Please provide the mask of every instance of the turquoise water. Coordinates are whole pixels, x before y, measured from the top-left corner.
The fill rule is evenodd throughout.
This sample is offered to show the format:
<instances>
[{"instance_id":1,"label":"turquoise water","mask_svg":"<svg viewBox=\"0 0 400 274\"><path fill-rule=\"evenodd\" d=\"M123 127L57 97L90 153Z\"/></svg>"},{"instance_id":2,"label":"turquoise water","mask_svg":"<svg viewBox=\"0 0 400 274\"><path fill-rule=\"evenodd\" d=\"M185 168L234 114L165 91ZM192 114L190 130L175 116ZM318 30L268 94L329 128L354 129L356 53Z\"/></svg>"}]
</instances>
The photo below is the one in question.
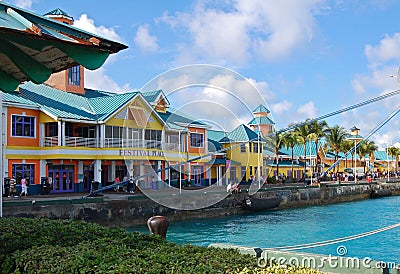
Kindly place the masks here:
<instances>
[{"instance_id":1,"label":"turquoise water","mask_svg":"<svg viewBox=\"0 0 400 274\"><path fill-rule=\"evenodd\" d=\"M212 243L226 243L238 245L267 248L316 242L344 237L366 232L400 223L400 196L330 205L254 213L219 218L176 222L171 223L167 235L167 240L182 244L189 244L203 246L207 246ZM363 258L367 257L377 260L400 263L400 226L387 231L351 241L309 249L298 250L304 252L331 255L337 255L336 249L340 246L344 246L347 250L346 256ZM148 233L147 227L142 226L129 229Z\"/></svg>"}]
</instances>

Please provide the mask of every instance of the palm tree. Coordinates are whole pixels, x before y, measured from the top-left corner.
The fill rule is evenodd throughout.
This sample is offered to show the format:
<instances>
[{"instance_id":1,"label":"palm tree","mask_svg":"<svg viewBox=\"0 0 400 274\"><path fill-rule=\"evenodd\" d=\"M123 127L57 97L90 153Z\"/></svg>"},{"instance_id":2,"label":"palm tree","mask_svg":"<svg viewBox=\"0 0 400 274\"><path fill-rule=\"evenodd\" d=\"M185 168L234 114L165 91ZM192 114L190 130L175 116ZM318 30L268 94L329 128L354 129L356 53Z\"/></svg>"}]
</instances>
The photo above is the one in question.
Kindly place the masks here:
<instances>
[{"instance_id":1,"label":"palm tree","mask_svg":"<svg viewBox=\"0 0 400 274\"><path fill-rule=\"evenodd\" d=\"M275 147L276 165L276 170L278 176L279 174L279 151L283 146L283 134L281 133L276 133L275 140Z\"/></svg>"},{"instance_id":2,"label":"palm tree","mask_svg":"<svg viewBox=\"0 0 400 274\"><path fill-rule=\"evenodd\" d=\"M328 128L328 125L326 121L316 121L316 120L310 123L310 132L314 134L310 139L314 141L315 145L316 157L316 163L315 170L313 171L317 171L318 165L320 162L318 151L318 148L319 140L326 135L326 132Z\"/></svg>"},{"instance_id":3,"label":"palm tree","mask_svg":"<svg viewBox=\"0 0 400 274\"><path fill-rule=\"evenodd\" d=\"M327 143L330 149L331 150L335 153L335 157L334 159L335 163L336 163L338 156L338 155L341 150L342 145L343 147L343 143L347 134L346 130L342 127L340 127L336 125L337 126L332 127L327 130ZM338 170L338 164L336 167L336 173Z\"/></svg>"},{"instance_id":4,"label":"palm tree","mask_svg":"<svg viewBox=\"0 0 400 274\"><path fill-rule=\"evenodd\" d=\"M290 147L291 151L291 171L292 177L293 179L294 167L293 169L294 163L294 146L298 144L298 137L293 130L288 132L286 132L283 136L283 144L288 150Z\"/></svg>"},{"instance_id":5,"label":"palm tree","mask_svg":"<svg viewBox=\"0 0 400 274\"><path fill-rule=\"evenodd\" d=\"M396 163L395 170L397 174L397 168L398 164L397 164L399 160L400 150L399 148L392 146L390 147L388 147L387 150L388 155L392 157L395 157L396 161Z\"/></svg>"},{"instance_id":6,"label":"palm tree","mask_svg":"<svg viewBox=\"0 0 400 274\"><path fill-rule=\"evenodd\" d=\"M354 166L354 149L353 151L354 146L354 142L350 140L344 140L342 144L341 151L345 153L346 153L351 150L352 162L351 160L352 166L353 168ZM347 158L346 156L346 160L345 164L346 168L348 167L348 163Z\"/></svg>"},{"instance_id":7,"label":"palm tree","mask_svg":"<svg viewBox=\"0 0 400 274\"><path fill-rule=\"evenodd\" d=\"M295 133L298 137L298 140L299 144L304 145L304 171L303 176L305 180L306 174L306 146L308 138L308 136L310 133L310 125L306 123L305 123L301 125L300 125L295 128Z\"/></svg>"},{"instance_id":8,"label":"palm tree","mask_svg":"<svg viewBox=\"0 0 400 274\"><path fill-rule=\"evenodd\" d=\"M363 166L364 170L364 174L366 171L366 163L365 159L366 155L369 155L373 153L377 148L373 141L370 141L366 140L360 144L357 150L357 152L362 163L364 158L364 164Z\"/></svg>"},{"instance_id":9,"label":"palm tree","mask_svg":"<svg viewBox=\"0 0 400 274\"><path fill-rule=\"evenodd\" d=\"M372 141L367 141L369 140L365 141L366 147L365 153L367 154L371 162L371 160L373 155L374 155L375 151L379 150L378 149L378 146ZM365 165L364 167L364 174L365 172Z\"/></svg>"}]
</instances>

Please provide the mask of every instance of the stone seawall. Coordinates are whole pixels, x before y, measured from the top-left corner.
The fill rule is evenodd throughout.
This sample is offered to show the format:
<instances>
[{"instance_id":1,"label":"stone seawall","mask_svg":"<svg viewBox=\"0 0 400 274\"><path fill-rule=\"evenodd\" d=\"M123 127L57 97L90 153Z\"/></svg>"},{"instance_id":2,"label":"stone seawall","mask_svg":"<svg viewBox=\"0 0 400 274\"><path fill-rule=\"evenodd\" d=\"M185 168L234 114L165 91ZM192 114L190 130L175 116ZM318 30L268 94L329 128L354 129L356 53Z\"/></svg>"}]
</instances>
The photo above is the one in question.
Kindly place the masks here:
<instances>
[{"instance_id":1,"label":"stone seawall","mask_svg":"<svg viewBox=\"0 0 400 274\"><path fill-rule=\"evenodd\" d=\"M129 227L140 224L145 224L148 218L155 215L163 215L168 217L171 221L200 218L209 218L237 214L246 212L244 202L248 195L245 190L240 194L233 194L213 206L200 210L186 211L171 209L158 204L142 195L119 195L117 199L106 194L102 197L86 198L75 197L70 198L46 199L17 200L5 201L3 205L3 216L36 217L45 217L55 219L75 219L98 223L110 227ZM282 197L282 201L278 209L289 208L345 202L368 199L372 188L389 188L394 195L400 195L400 181L382 184L375 184L322 185L318 187L269 187L261 190L253 197L262 198L278 195Z\"/></svg>"}]
</instances>

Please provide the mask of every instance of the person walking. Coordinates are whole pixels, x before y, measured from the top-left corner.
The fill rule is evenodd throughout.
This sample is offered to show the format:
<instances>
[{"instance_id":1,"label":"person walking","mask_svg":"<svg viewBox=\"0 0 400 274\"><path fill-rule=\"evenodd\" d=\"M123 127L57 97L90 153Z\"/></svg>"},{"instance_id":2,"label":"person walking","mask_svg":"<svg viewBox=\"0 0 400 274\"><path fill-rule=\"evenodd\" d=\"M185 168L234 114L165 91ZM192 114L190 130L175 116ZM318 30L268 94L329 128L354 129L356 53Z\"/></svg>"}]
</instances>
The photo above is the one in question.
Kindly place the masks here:
<instances>
[{"instance_id":1,"label":"person walking","mask_svg":"<svg viewBox=\"0 0 400 274\"><path fill-rule=\"evenodd\" d=\"M22 178L21 181L21 186L22 190L20 196L21 197L23 193L25 196L26 197L28 195L27 190L27 180L24 178Z\"/></svg>"}]
</instances>

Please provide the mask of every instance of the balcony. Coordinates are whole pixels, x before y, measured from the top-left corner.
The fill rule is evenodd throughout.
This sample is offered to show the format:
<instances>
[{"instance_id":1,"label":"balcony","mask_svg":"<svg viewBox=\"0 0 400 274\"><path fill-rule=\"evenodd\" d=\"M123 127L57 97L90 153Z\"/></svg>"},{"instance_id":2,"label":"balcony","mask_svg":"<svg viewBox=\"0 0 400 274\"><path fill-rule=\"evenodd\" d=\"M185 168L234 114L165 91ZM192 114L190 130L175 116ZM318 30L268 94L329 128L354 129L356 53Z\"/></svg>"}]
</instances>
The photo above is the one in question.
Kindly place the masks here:
<instances>
[{"instance_id":1,"label":"balcony","mask_svg":"<svg viewBox=\"0 0 400 274\"><path fill-rule=\"evenodd\" d=\"M159 141L148 140L132 139L108 138L104 138L104 148L129 148L152 149L172 151L179 151L179 144L175 143L167 143ZM100 141L95 138L73 137L65 137L65 147L80 147L95 148L100 147ZM58 146L58 136L52 137L45 137L43 142L45 147L54 147Z\"/></svg>"}]
</instances>

